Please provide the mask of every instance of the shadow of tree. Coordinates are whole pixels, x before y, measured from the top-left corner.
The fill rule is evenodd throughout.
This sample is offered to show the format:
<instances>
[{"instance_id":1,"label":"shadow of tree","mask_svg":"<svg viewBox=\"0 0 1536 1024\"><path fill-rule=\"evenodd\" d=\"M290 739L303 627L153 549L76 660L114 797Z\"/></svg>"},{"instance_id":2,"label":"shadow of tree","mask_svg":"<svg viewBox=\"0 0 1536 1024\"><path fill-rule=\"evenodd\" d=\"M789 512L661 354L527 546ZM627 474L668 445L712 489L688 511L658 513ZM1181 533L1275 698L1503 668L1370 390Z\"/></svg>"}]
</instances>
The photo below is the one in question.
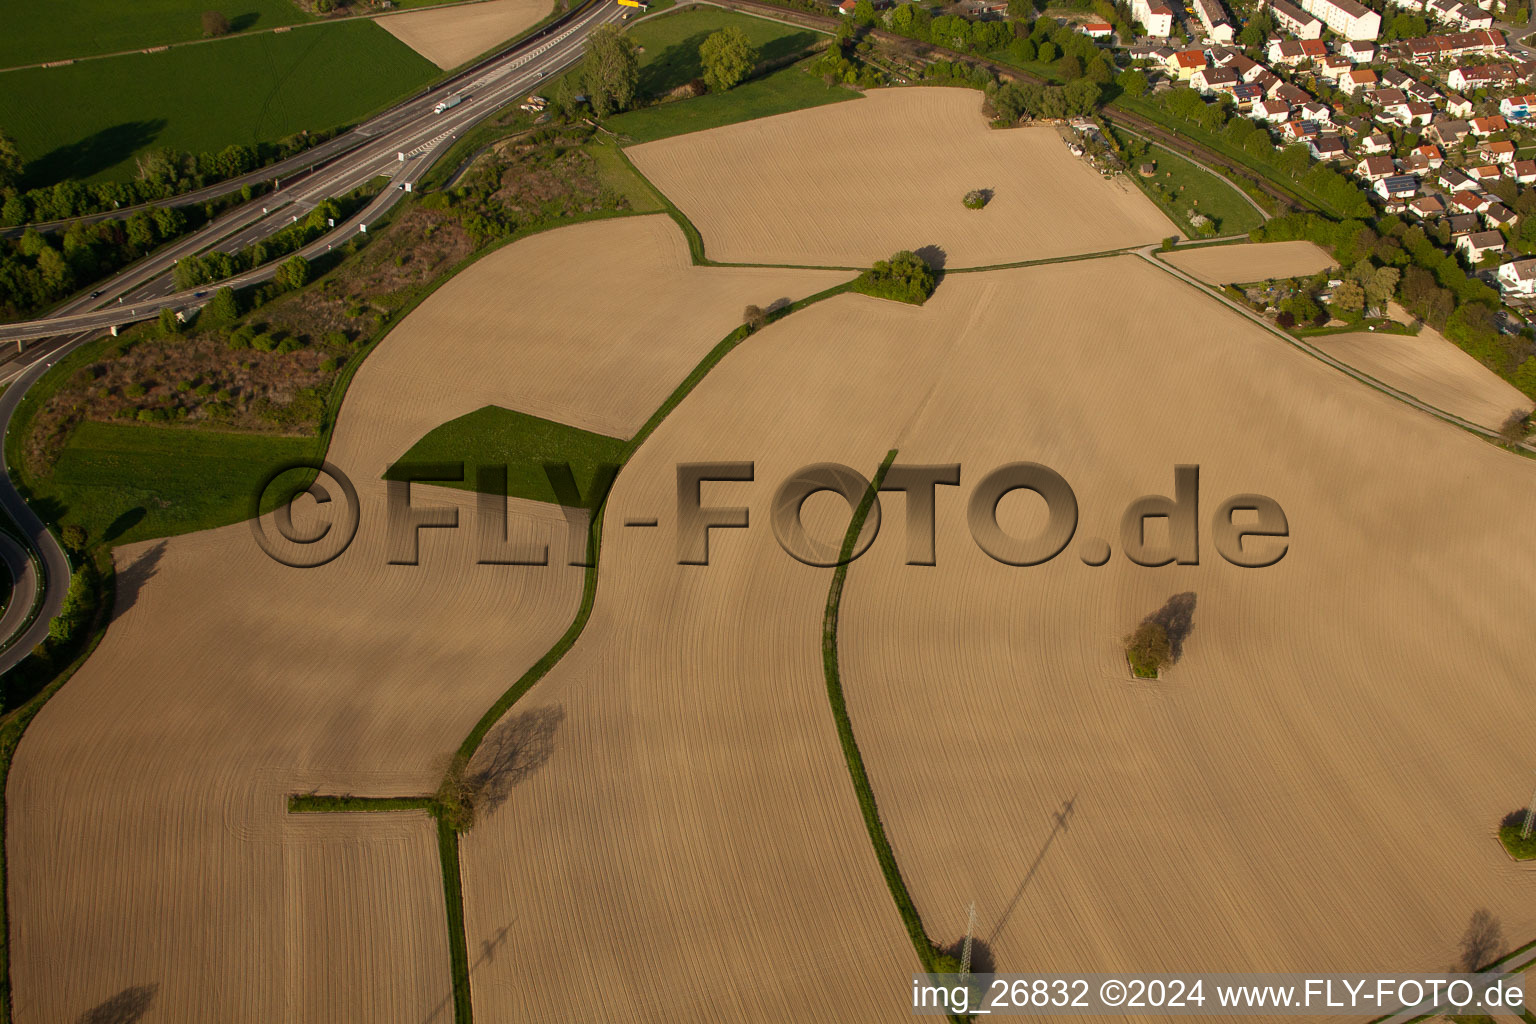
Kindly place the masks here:
<instances>
[{"instance_id":1,"label":"shadow of tree","mask_svg":"<svg viewBox=\"0 0 1536 1024\"><path fill-rule=\"evenodd\" d=\"M1192 630L1193 614L1197 601L1197 595L1193 592L1183 592L1170 597L1161 608L1149 615L1144 621L1156 623L1163 627L1168 639L1172 662L1177 662L1181 656L1184 643Z\"/></svg>"},{"instance_id":2,"label":"shadow of tree","mask_svg":"<svg viewBox=\"0 0 1536 1024\"><path fill-rule=\"evenodd\" d=\"M103 540L109 543L122 536L144 519L147 512L143 506L137 506L118 516L106 529L103 534Z\"/></svg>"},{"instance_id":3,"label":"shadow of tree","mask_svg":"<svg viewBox=\"0 0 1536 1024\"><path fill-rule=\"evenodd\" d=\"M507 798L512 790L546 762L554 751L554 737L565 716L563 706L554 705L530 710L506 719L490 732L467 778L477 811L494 812Z\"/></svg>"},{"instance_id":4,"label":"shadow of tree","mask_svg":"<svg viewBox=\"0 0 1536 1024\"><path fill-rule=\"evenodd\" d=\"M47 186L65 178L85 179L116 165L150 144L161 134L168 123L163 119L126 122L103 129L80 140L59 147L27 163L23 177L23 188Z\"/></svg>"},{"instance_id":5,"label":"shadow of tree","mask_svg":"<svg viewBox=\"0 0 1536 1024\"><path fill-rule=\"evenodd\" d=\"M696 33L667 47L654 59L640 68L636 93L643 97L658 97L703 76L703 67L699 52L700 47L712 32L706 31ZM818 36L809 32L793 32L762 44L759 48L758 64L771 64L781 61L814 45Z\"/></svg>"},{"instance_id":6,"label":"shadow of tree","mask_svg":"<svg viewBox=\"0 0 1536 1024\"><path fill-rule=\"evenodd\" d=\"M166 541L161 541L141 554L129 565L120 570L116 575L115 589L116 593L113 614L114 619L132 607L144 585L157 573L157 568L166 548Z\"/></svg>"},{"instance_id":7,"label":"shadow of tree","mask_svg":"<svg viewBox=\"0 0 1536 1024\"><path fill-rule=\"evenodd\" d=\"M947 253L943 248L937 245L925 245L913 251L920 258L934 271L940 273L945 269L947 262Z\"/></svg>"},{"instance_id":8,"label":"shadow of tree","mask_svg":"<svg viewBox=\"0 0 1536 1024\"><path fill-rule=\"evenodd\" d=\"M156 984L129 987L77 1018L76 1024L137 1024L150 1009L158 989Z\"/></svg>"}]
</instances>

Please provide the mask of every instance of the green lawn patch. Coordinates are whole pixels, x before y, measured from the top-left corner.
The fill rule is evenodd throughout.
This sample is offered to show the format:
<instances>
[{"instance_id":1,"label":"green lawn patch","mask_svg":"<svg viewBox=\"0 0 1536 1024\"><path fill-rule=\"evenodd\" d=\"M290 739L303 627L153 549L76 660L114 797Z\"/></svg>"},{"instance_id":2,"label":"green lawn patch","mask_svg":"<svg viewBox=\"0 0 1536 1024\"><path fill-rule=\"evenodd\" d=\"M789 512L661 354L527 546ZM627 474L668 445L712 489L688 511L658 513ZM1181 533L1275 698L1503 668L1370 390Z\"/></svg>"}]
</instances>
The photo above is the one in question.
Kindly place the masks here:
<instances>
[{"instance_id":1,"label":"green lawn patch","mask_svg":"<svg viewBox=\"0 0 1536 1024\"><path fill-rule=\"evenodd\" d=\"M597 162L598 175L603 185L614 190L628 199L632 211L638 213L662 212L667 208L660 196L624 156L619 146L608 141L595 141L583 147Z\"/></svg>"},{"instance_id":2,"label":"green lawn patch","mask_svg":"<svg viewBox=\"0 0 1536 1024\"><path fill-rule=\"evenodd\" d=\"M712 7L686 7L662 17L644 19L630 30L630 36L641 48L638 90L641 97L656 98L703 75L699 47L711 33L727 27L739 27L759 51L761 61L770 62L784 59L808 49L822 36L814 31Z\"/></svg>"},{"instance_id":3,"label":"green lawn patch","mask_svg":"<svg viewBox=\"0 0 1536 1024\"><path fill-rule=\"evenodd\" d=\"M619 466L626 458L626 441L496 406L488 406L433 428L384 474L387 480L407 479L406 466L464 463L464 480L440 482L444 486L475 491L479 467L507 467L507 495L561 505L544 467L547 462L568 463L583 499L580 507L592 508L607 486L593 487L602 466Z\"/></svg>"},{"instance_id":4,"label":"green lawn patch","mask_svg":"<svg viewBox=\"0 0 1536 1024\"><path fill-rule=\"evenodd\" d=\"M122 543L213 528L246 519L252 498L275 467L314 455L316 442L310 438L85 421L74 429L50 475L33 483L32 500L43 504L48 519L63 519L84 527L91 542Z\"/></svg>"},{"instance_id":5,"label":"green lawn patch","mask_svg":"<svg viewBox=\"0 0 1536 1024\"><path fill-rule=\"evenodd\" d=\"M67 67L27 69L0 74L0 122L14 138L27 165L25 186L45 185L66 177L93 180L126 179L135 175L134 155L151 148L170 147L192 153L279 139L298 132L350 124L427 84L439 69L371 21L359 20L282 33L231 37L207 44L82 62Z\"/></svg>"},{"instance_id":6,"label":"green lawn patch","mask_svg":"<svg viewBox=\"0 0 1536 1024\"><path fill-rule=\"evenodd\" d=\"M1185 214L1191 209L1213 220L1218 235L1244 234L1264 223L1264 218L1246 199L1224 180L1180 156L1154 146L1145 160L1155 163L1156 171L1151 183L1133 169L1129 175L1169 217L1191 238L1197 235ZM1164 194L1173 197L1173 202L1165 201ZM1149 187L1154 181L1160 188Z\"/></svg>"},{"instance_id":7,"label":"green lawn patch","mask_svg":"<svg viewBox=\"0 0 1536 1024\"><path fill-rule=\"evenodd\" d=\"M50 0L45 4L29 0L0 0L0 68L137 49L203 38L201 16L204 11L223 12L235 32L270 28L311 20L290 0L133 0L132 4L101 0Z\"/></svg>"},{"instance_id":8,"label":"green lawn patch","mask_svg":"<svg viewBox=\"0 0 1536 1024\"><path fill-rule=\"evenodd\" d=\"M829 86L806 71L803 61L739 85L728 92L707 94L699 97L635 110L610 118L605 124L625 138L625 145L636 144L825 104L861 98L862 94L841 86Z\"/></svg>"},{"instance_id":9,"label":"green lawn patch","mask_svg":"<svg viewBox=\"0 0 1536 1024\"><path fill-rule=\"evenodd\" d=\"M1499 832L1499 838L1510 855L1519 860L1527 860L1536 859L1536 830L1529 839L1521 839L1524 813L1510 816L1512 820L1502 825Z\"/></svg>"}]
</instances>

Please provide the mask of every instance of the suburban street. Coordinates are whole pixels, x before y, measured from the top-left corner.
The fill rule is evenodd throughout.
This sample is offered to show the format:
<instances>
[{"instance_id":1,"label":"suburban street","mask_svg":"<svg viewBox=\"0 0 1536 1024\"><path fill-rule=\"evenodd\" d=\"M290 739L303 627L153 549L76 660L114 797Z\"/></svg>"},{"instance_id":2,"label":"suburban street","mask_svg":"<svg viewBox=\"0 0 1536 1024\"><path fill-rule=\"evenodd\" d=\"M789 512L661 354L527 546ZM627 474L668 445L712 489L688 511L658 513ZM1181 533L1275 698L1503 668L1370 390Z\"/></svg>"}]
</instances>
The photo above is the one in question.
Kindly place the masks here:
<instances>
[{"instance_id":1,"label":"suburban street","mask_svg":"<svg viewBox=\"0 0 1536 1024\"><path fill-rule=\"evenodd\" d=\"M193 234L146 257L99 285L96 294L67 302L45 318L0 326L0 341L14 346L0 366L0 383L9 384L0 399L0 431L8 430L12 415L30 387L59 358L111 328L154 317L163 309L200 305L202 296L221 286L241 287L270 279L287 256L239 276L191 291L176 292L170 273L179 259L214 248L233 251L281 231L328 198L343 195L381 175L391 179L387 187L363 208L297 253L311 259L352 238L394 206L426 173L456 137L582 58L585 36L599 25L620 20L624 10L610 0L601 1L527 39L524 44L396 107L333 142L359 135L363 138L322 168L226 214ZM0 504L43 558L44 604L29 628L0 655L0 673L13 666L47 635L49 623L61 608L70 571L67 555L18 493L7 472L0 480ZM436 103L458 93L464 101L440 114L433 112ZM313 159L323 147L302 155Z\"/></svg>"}]
</instances>

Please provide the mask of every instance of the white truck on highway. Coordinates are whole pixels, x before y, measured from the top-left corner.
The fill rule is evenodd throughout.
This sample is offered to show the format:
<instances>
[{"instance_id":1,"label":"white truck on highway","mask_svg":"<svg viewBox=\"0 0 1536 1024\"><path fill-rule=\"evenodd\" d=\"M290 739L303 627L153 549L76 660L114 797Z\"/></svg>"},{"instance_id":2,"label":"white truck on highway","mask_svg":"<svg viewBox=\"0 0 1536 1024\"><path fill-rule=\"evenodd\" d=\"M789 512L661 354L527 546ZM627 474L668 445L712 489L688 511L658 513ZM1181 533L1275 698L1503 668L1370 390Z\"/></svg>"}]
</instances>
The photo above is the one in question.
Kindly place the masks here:
<instances>
[{"instance_id":1,"label":"white truck on highway","mask_svg":"<svg viewBox=\"0 0 1536 1024\"><path fill-rule=\"evenodd\" d=\"M455 94L436 104L434 108L434 113L439 114L460 104L464 98L461 95Z\"/></svg>"}]
</instances>

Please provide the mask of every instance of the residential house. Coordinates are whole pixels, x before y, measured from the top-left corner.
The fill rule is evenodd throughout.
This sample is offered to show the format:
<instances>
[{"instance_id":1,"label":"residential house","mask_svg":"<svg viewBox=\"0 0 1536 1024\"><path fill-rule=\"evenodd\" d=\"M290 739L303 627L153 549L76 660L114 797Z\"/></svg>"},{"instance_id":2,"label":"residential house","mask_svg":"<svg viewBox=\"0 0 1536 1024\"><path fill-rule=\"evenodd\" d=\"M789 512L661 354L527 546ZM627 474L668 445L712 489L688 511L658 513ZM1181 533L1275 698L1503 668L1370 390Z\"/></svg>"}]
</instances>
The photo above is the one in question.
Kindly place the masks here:
<instances>
[{"instance_id":1,"label":"residential house","mask_svg":"<svg viewBox=\"0 0 1536 1024\"><path fill-rule=\"evenodd\" d=\"M1468 169L1468 173L1478 184L1480 188L1485 188L1489 183L1498 181L1502 176L1499 165L1488 164L1475 166Z\"/></svg>"},{"instance_id":2,"label":"residential house","mask_svg":"<svg viewBox=\"0 0 1536 1024\"><path fill-rule=\"evenodd\" d=\"M1513 227L1519 216L1502 204L1495 202L1482 212L1485 224L1491 229Z\"/></svg>"},{"instance_id":3,"label":"residential house","mask_svg":"<svg viewBox=\"0 0 1536 1024\"><path fill-rule=\"evenodd\" d=\"M1430 168L1437 170L1444 164L1444 157L1440 148L1432 144L1424 144L1417 147L1414 151L1414 155L1422 156Z\"/></svg>"},{"instance_id":4,"label":"residential house","mask_svg":"<svg viewBox=\"0 0 1536 1024\"><path fill-rule=\"evenodd\" d=\"M1374 182L1374 190L1380 197L1389 202L1405 202L1415 196L1419 190L1419 179L1413 175L1396 175Z\"/></svg>"},{"instance_id":5,"label":"residential house","mask_svg":"<svg viewBox=\"0 0 1536 1024\"><path fill-rule=\"evenodd\" d=\"M1405 92L1396 88L1380 88L1365 96L1366 101L1384 109L1388 109L1409 101Z\"/></svg>"},{"instance_id":6,"label":"residential house","mask_svg":"<svg viewBox=\"0 0 1536 1024\"><path fill-rule=\"evenodd\" d=\"M1230 44L1235 36L1235 30L1227 13L1219 0L1192 0L1194 11L1211 41L1221 44Z\"/></svg>"},{"instance_id":7,"label":"residential house","mask_svg":"<svg viewBox=\"0 0 1536 1024\"><path fill-rule=\"evenodd\" d=\"M1282 85L1271 93L1271 98L1279 99L1293 106L1298 106L1310 101L1314 98L1304 90L1294 85L1287 83Z\"/></svg>"},{"instance_id":8,"label":"residential house","mask_svg":"<svg viewBox=\"0 0 1536 1024\"><path fill-rule=\"evenodd\" d=\"M1424 178L1429 176L1432 169L1429 161L1422 153L1412 152L1401 163L1401 168L1404 173L1412 173Z\"/></svg>"},{"instance_id":9,"label":"residential house","mask_svg":"<svg viewBox=\"0 0 1536 1024\"><path fill-rule=\"evenodd\" d=\"M1470 264L1477 265L1487 256L1502 253L1505 248L1505 238L1499 231L1483 231L1460 236L1455 243L1457 250L1465 253Z\"/></svg>"},{"instance_id":10,"label":"residential house","mask_svg":"<svg viewBox=\"0 0 1536 1024\"><path fill-rule=\"evenodd\" d=\"M1328 55L1326 45L1319 39L1293 40L1270 39L1268 50L1268 57L1271 62L1291 66L1296 66L1309 60L1320 60Z\"/></svg>"},{"instance_id":11,"label":"residential house","mask_svg":"<svg viewBox=\"0 0 1536 1024\"><path fill-rule=\"evenodd\" d=\"M1313 101L1301 104L1298 115L1303 119L1315 121L1325 127L1331 127L1331 108L1320 102Z\"/></svg>"},{"instance_id":12,"label":"residential house","mask_svg":"<svg viewBox=\"0 0 1536 1024\"><path fill-rule=\"evenodd\" d=\"M1229 68L1204 68L1195 72L1190 79L1190 86L1207 95L1214 95L1218 93L1229 92L1240 84L1240 77L1237 71Z\"/></svg>"},{"instance_id":13,"label":"residential house","mask_svg":"<svg viewBox=\"0 0 1536 1024\"><path fill-rule=\"evenodd\" d=\"M1476 191L1477 185L1476 181L1457 168L1444 165L1441 169L1438 179L1439 186L1454 194L1460 191Z\"/></svg>"},{"instance_id":14,"label":"residential house","mask_svg":"<svg viewBox=\"0 0 1536 1024\"><path fill-rule=\"evenodd\" d=\"M1454 213L1446 219L1453 238L1474 232L1478 230L1478 219L1474 214Z\"/></svg>"},{"instance_id":15,"label":"residential house","mask_svg":"<svg viewBox=\"0 0 1536 1024\"><path fill-rule=\"evenodd\" d=\"M1082 32L1090 38L1097 40L1110 38L1114 33L1113 27L1110 23L1095 22L1082 25Z\"/></svg>"},{"instance_id":16,"label":"residential house","mask_svg":"<svg viewBox=\"0 0 1536 1024\"><path fill-rule=\"evenodd\" d=\"M1494 201L1484 194L1467 190L1459 190L1452 195L1449 205L1450 209L1463 213L1472 214L1479 213L1493 205Z\"/></svg>"},{"instance_id":17,"label":"residential house","mask_svg":"<svg viewBox=\"0 0 1536 1024\"><path fill-rule=\"evenodd\" d=\"M1262 98L1262 92L1257 86L1244 83L1238 85L1232 89L1230 94L1237 104L1240 110L1249 110L1254 103Z\"/></svg>"},{"instance_id":18,"label":"residential house","mask_svg":"<svg viewBox=\"0 0 1536 1024\"><path fill-rule=\"evenodd\" d=\"M1281 78L1268 68L1264 68L1261 72L1252 79L1251 83L1258 87L1267 98L1273 98L1275 92L1285 83Z\"/></svg>"},{"instance_id":19,"label":"residential house","mask_svg":"<svg viewBox=\"0 0 1536 1024\"><path fill-rule=\"evenodd\" d=\"M1474 107L1471 101L1455 93L1450 93L1445 98L1446 111L1454 118L1468 118L1472 115Z\"/></svg>"},{"instance_id":20,"label":"residential house","mask_svg":"<svg viewBox=\"0 0 1536 1024\"><path fill-rule=\"evenodd\" d=\"M1340 54L1356 64L1369 63L1374 60L1376 53L1376 47L1373 42L1361 40L1351 40L1343 43L1339 48Z\"/></svg>"},{"instance_id":21,"label":"residential house","mask_svg":"<svg viewBox=\"0 0 1536 1024\"><path fill-rule=\"evenodd\" d=\"M1513 179L1516 183L1524 185L1536 183L1536 160L1522 160L1513 162L1505 166L1504 173Z\"/></svg>"},{"instance_id":22,"label":"residential house","mask_svg":"<svg viewBox=\"0 0 1536 1024\"><path fill-rule=\"evenodd\" d=\"M1315 40L1320 38L1323 27L1322 21L1285 0L1268 0L1267 4L1273 15L1276 23L1287 32L1299 39L1306 40Z\"/></svg>"},{"instance_id":23,"label":"residential house","mask_svg":"<svg viewBox=\"0 0 1536 1024\"><path fill-rule=\"evenodd\" d=\"M1283 124L1280 129L1282 135L1286 143L1303 142L1321 136L1321 129L1315 122L1294 120L1294 119Z\"/></svg>"},{"instance_id":24,"label":"residential house","mask_svg":"<svg viewBox=\"0 0 1536 1024\"><path fill-rule=\"evenodd\" d=\"M1470 130L1473 135L1481 137L1508 130L1508 124L1500 114L1487 117L1473 118L1470 123Z\"/></svg>"},{"instance_id":25,"label":"residential house","mask_svg":"<svg viewBox=\"0 0 1536 1024\"><path fill-rule=\"evenodd\" d=\"M1348 156L1347 145L1343 139L1337 136L1322 136L1308 141L1309 150L1314 158L1321 161L1332 161L1344 159Z\"/></svg>"},{"instance_id":26,"label":"residential house","mask_svg":"<svg viewBox=\"0 0 1536 1024\"><path fill-rule=\"evenodd\" d=\"M1421 101L1415 101L1405 104L1398 112L1398 120L1406 126L1422 126L1430 124L1433 120L1435 115L1435 109L1431 104Z\"/></svg>"},{"instance_id":27,"label":"residential house","mask_svg":"<svg viewBox=\"0 0 1536 1024\"><path fill-rule=\"evenodd\" d=\"M1390 156L1382 155L1372 155L1361 159L1355 167L1355 174L1360 177L1371 182L1379 181L1396 174L1396 170L1394 162Z\"/></svg>"},{"instance_id":28,"label":"residential house","mask_svg":"<svg viewBox=\"0 0 1536 1024\"><path fill-rule=\"evenodd\" d=\"M1358 91L1374 90L1377 86L1378 80L1377 72L1368 68L1353 70L1341 76L1338 83L1340 90L1349 95L1353 95Z\"/></svg>"},{"instance_id":29,"label":"residential house","mask_svg":"<svg viewBox=\"0 0 1536 1024\"><path fill-rule=\"evenodd\" d=\"M1454 68L1446 77L1448 88L1461 92L1475 91L1476 89L1516 83L1521 80L1521 74L1517 66L1504 64L1464 66Z\"/></svg>"},{"instance_id":30,"label":"residential house","mask_svg":"<svg viewBox=\"0 0 1536 1024\"><path fill-rule=\"evenodd\" d=\"M1317 73L1326 80L1336 82L1345 74L1354 68L1354 63L1344 57L1336 55L1330 55L1322 59L1317 69Z\"/></svg>"},{"instance_id":31,"label":"residential house","mask_svg":"<svg viewBox=\"0 0 1536 1024\"><path fill-rule=\"evenodd\" d=\"M1479 152L1488 160L1495 164L1513 164L1516 152L1516 144L1511 141L1500 141L1496 142L1485 142L1479 148Z\"/></svg>"},{"instance_id":32,"label":"residential house","mask_svg":"<svg viewBox=\"0 0 1536 1024\"><path fill-rule=\"evenodd\" d=\"M1408 204L1408 209L1420 218L1425 220L1442 215L1445 211L1445 203L1437 196L1425 196L1416 199Z\"/></svg>"},{"instance_id":33,"label":"residential house","mask_svg":"<svg viewBox=\"0 0 1536 1024\"><path fill-rule=\"evenodd\" d=\"M1468 121L1457 119L1433 122L1426 129L1424 134L1432 138L1443 146L1458 146L1470 131L1470 125Z\"/></svg>"},{"instance_id":34,"label":"residential house","mask_svg":"<svg viewBox=\"0 0 1536 1024\"><path fill-rule=\"evenodd\" d=\"M1360 148L1363 153L1370 154L1390 153L1393 147L1390 137L1380 132L1369 136L1362 140Z\"/></svg>"},{"instance_id":35,"label":"residential house","mask_svg":"<svg viewBox=\"0 0 1536 1024\"><path fill-rule=\"evenodd\" d=\"M1188 81L1195 72L1206 67L1206 58L1204 50L1190 50L1178 51L1169 57L1167 62L1170 73L1180 81Z\"/></svg>"},{"instance_id":36,"label":"residential house","mask_svg":"<svg viewBox=\"0 0 1536 1024\"><path fill-rule=\"evenodd\" d=\"M1278 100L1261 100L1254 103L1250 115L1253 120L1274 124L1279 124L1288 120L1290 108L1288 104Z\"/></svg>"},{"instance_id":37,"label":"residential house","mask_svg":"<svg viewBox=\"0 0 1536 1024\"><path fill-rule=\"evenodd\" d=\"M1536 93L1503 98L1500 102L1500 114L1507 119L1520 120L1528 119L1531 115L1532 108L1536 106Z\"/></svg>"},{"instance_id":38,"label":"residential house","mask_svg":"<svg viewBox=\"0 0 1536 1024\"><path fill-rule=\"evenodd\" d=\"M1527 258L1503 264L1498 270L1497 277L1501 292L1506 296L1519 296L1523 297L1536 296L1536 258Z\"/></svg>"}]
</instances>

